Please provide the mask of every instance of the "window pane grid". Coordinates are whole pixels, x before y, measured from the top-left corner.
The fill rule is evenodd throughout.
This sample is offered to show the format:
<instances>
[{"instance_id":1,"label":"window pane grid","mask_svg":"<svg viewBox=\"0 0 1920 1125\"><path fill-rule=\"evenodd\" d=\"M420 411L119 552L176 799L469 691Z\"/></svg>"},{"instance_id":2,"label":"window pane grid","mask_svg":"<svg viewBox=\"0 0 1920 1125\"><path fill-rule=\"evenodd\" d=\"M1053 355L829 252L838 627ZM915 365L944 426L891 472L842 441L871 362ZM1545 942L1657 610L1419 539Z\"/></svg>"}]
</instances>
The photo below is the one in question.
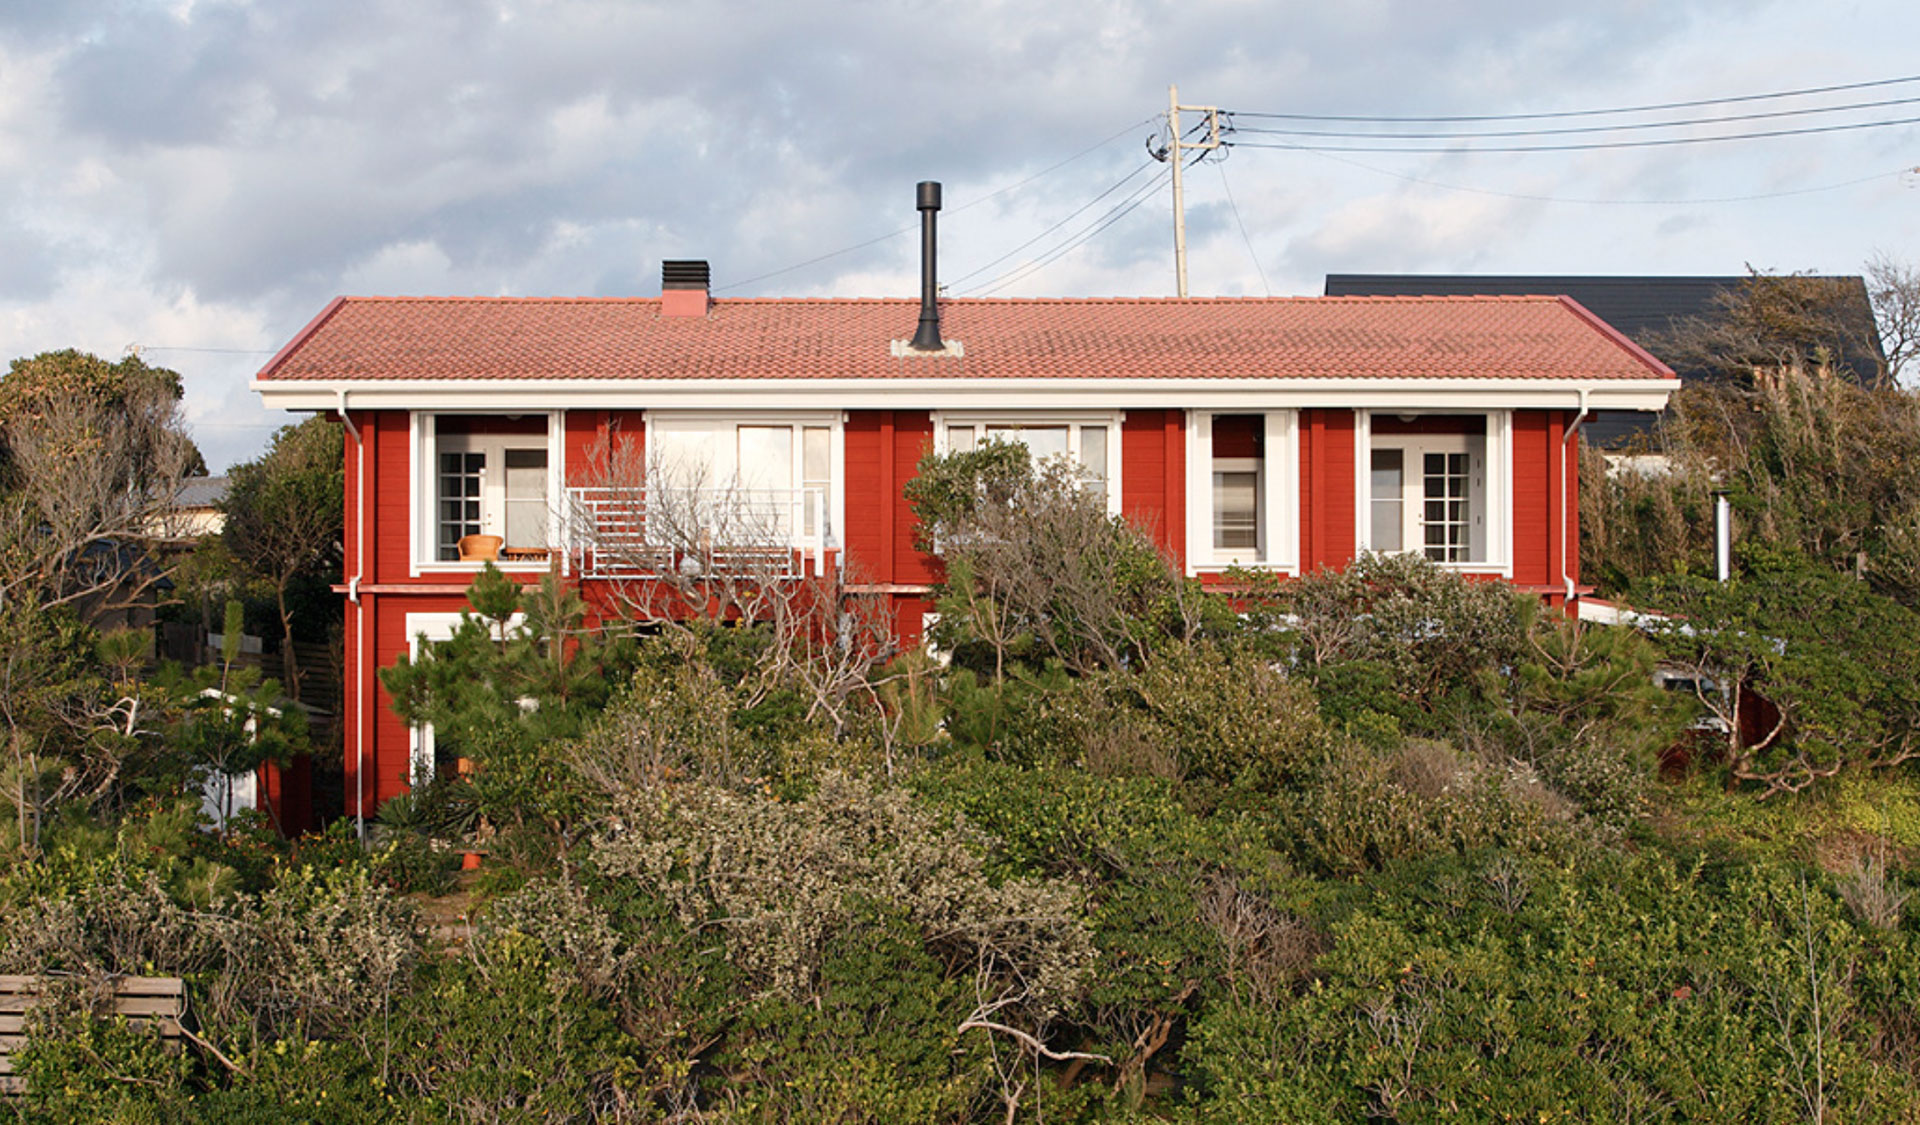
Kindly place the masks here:
<instances>
[{"instance_id":1,"label":"window pane grid","mask_svg":"<svg viewBox=\"0 0 1920 1125\"><path fill-rule=\"evenodd\" d=\"M1468 456L1463 453L1427 452L1422 458L1425 519L1424 552L1430 560L1445 562L1466 562L1469 556L1470 531L1467 499L1468 487Z\"/></svg>"},{"instance_id":2,"label":"window pane grid","mask_svg":"<svg viewBox=\"0 0 1920 1125\"><path fill-rule=\"evenodd\" d=\"M439 532L437 538L438 557L445 561L457 560L459 556L458 544L461 537L482 532L482 495L486 458L483 452L442 452L439 457Z\"/></svg>"}]
</instances>

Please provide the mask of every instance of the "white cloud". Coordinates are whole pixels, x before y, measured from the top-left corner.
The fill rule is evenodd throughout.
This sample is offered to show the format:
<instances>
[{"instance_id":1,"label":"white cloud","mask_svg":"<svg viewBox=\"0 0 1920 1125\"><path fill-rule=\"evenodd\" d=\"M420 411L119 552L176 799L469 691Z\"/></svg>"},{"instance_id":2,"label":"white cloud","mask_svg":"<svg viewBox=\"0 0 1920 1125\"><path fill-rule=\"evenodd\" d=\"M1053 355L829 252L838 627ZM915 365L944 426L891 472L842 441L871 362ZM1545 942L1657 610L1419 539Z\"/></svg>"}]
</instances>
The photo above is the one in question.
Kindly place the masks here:
<instances>
[{"instance_id":1,"label":"white cloud","mask_svg":"<svg viewBox=\"0 0 1920 1125\"><path fill-rule=\"evenodd\" d=\"M912 183L944 180L943 278L978 268L1050 228L1145 159L1141 143L1176 80L1184 101L1236 110L1251 142L1258 112L1404 114L1546 111L1703 97L1905 74L1920 13L1889 0L1830 6L1726 0L1577 6L1489 0L1466 6L1290 0L1111 0L1059 6L1016 2L637 5L623 0L417 0L16 0L0 18L0 340L11 356L69 344L114 354L129 341L247 350L279 347L337 292L652 293L661 257L708 257L719 285L823 259L729 293L914 295L916 243L910 235L835 254L913 223ZM1260 293L1248 239L1276 292L1318 293L1323 272L1374 269L1716 272L1753 264L1852 269L1877 247L1920 245L1920 199L1899 180L1739 206L1653 207L1539 203L1405 182L1385 173L1521 196L1682 199L1801 189L1909 165L1920 129L1763 144L1509 157L1358 156L1378 172L1299 152L1241 147L1228 165L1245 239L1210 168L1188 175L1194 293ZM1159 294L1173 290L1165 189L1083 247L1005 288L1005 294ZM184 351L160 357L188 376L192 413L214 449L235 449L270 425L243 387L259 356ZM1015 184L1122 129L1115 143L974 209L960 205ZM1000 276L1084 225L1073 221L968 283Z\"/></svg>"}]
</instances>

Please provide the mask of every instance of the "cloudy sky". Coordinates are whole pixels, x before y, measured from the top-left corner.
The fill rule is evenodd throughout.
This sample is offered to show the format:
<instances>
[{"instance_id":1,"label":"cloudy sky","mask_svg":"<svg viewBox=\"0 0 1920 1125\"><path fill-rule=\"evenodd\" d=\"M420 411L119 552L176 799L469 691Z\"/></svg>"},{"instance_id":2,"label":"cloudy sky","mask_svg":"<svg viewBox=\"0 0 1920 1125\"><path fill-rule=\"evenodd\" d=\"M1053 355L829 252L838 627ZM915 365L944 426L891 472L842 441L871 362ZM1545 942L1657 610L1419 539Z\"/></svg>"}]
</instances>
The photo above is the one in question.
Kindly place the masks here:
<instances>
[{"instance_id":1,"label":"cloudy sky","mask_svg":"<svg viewBox=\"0 0 1920 1125\"><path fill-rule=\"evenodd\" d=\"M943 180L942 279L959 295L1161 295L1173 293L1170 195L1147 151L1177 81L1182 103L1233 110L1238 146L1185 172L1194 295L1312 294L1328 272L1737 273L1746 268L1855 272L1876 252L1920 262L1920 125L1719 143L1549 152L1397 152L1308 152L1259 127L1363 132L1561 128L1886 101L1905 104L1651 132L1558 135L1564 144L1920 118L1920 82L1651 115L1380 128L1255 115L1430 116L1565 113L1908 78L1920 73L1920 7L1907 0L1848 2L1295 0L831 2L591 0L5 0L0 28L0 359L71 345L115 358L130 348L183 374L194 434L215 470L255 455L278 423L246 388L247 378L336 294L656 295L661 258L709 258L719 295L915 295L914 182ZM1312 141L1409 146L1419 141Z\"/></svg>"}]
</instances>

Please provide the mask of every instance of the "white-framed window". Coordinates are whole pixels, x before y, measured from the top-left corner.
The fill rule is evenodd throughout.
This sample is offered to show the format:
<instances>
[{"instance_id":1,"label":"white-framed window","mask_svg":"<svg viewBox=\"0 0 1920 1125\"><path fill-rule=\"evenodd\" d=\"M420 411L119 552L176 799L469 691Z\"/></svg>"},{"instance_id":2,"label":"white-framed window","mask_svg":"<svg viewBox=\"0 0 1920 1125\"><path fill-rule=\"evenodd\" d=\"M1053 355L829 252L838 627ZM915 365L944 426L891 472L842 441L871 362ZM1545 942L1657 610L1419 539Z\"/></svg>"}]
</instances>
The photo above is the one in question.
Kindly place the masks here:
<instances>
[{"instance_id":1,"label":"white-framed window","mask_svg":"<svg viewBox=\"0 0 1920 1125\"><path fill-rule=\"evenodd\" d=\"M934 416L936 452L945 453L967 452L990 440L1024 444L1036 462L1054 457L1069 459L1081 474L1084 487L1103 498L1110 513L1120 513L1120 413L1114 412L1035 413L1009 412L999 413L943 412Z\"/></svg>"},{"instance_id":2,"label":"white-framed window","mask_svg":"<svg viewBox=\"0 0 1920 1125\"><path fill-rule=\"evenodd\" d=\"M1358 539L1361 549L1390 553L1418 553L1439 564L1453 568L1510 572L1511 512L1507 482L1511 476L1511 413L1497 411L1480 414L1394 414L1364 411L1357 427Z\"/></svg>"},{"instance_id":3,"label":"white-framed window","mask_svg":"<svg viewBox=\"0 0 1920 1125\"><path fill-rule=\"evenodd\" d=\"M551 551L559 548L562 468L561 416L558 412L511 415L422 411L413 415L413 556L417 570L479 569L488 553L501 564L544 565ZM475 537L498 537L479 546Z\"/></svg>"},{"instance_id":4,"label":"white-framed window","mask_svg":"<svg viewBox=\"0 0 1920 1125\"><path fill-rule=\"evenodd\" d=\"M1187 419L1187 556L1189 572L1239 566L1297 570L1298 478L1297 415L1291 410L1262 411L1190 411Z\"/></svg>"},{"instance_id":5,"label":"white-framed window","mask_svg":"<svg viewBox=\"0 0 1920 1125\"><path fill-rule=\"evenodd\" d=\"M844 462L844 430L840 414L831 412L794 412L748 415L652 410L647 414L647 488L666 488L727 501L741 520L792 537L796 543L831 543L843 520L843 485L834 467Z\"/></svg>"}]
</instances>

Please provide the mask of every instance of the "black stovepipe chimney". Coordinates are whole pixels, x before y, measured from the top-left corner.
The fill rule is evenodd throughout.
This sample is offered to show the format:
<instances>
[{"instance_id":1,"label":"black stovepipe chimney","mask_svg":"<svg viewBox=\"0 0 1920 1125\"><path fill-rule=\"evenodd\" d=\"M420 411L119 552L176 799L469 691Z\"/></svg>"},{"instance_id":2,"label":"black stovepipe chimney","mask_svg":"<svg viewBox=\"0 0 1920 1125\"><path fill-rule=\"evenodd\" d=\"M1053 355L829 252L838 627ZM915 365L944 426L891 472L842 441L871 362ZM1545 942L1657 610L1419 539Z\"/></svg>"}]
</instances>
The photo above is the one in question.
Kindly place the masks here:
<instances>
[{"instance_id":1,"label":"black stovepipe chimney","mask_svg":"<svg viewBox=\"0 0 1920 1125\"><path fill-rule=\"evenodd\" d=\"M916 351L941 351L945 349L941 338L937 302L936 255L936 213L941 209L941 184L936 181L922 181L917 186L917 207L922 217L922 280L921 309L917 331L910 346Z\"/></svg>"}]
</instances>

